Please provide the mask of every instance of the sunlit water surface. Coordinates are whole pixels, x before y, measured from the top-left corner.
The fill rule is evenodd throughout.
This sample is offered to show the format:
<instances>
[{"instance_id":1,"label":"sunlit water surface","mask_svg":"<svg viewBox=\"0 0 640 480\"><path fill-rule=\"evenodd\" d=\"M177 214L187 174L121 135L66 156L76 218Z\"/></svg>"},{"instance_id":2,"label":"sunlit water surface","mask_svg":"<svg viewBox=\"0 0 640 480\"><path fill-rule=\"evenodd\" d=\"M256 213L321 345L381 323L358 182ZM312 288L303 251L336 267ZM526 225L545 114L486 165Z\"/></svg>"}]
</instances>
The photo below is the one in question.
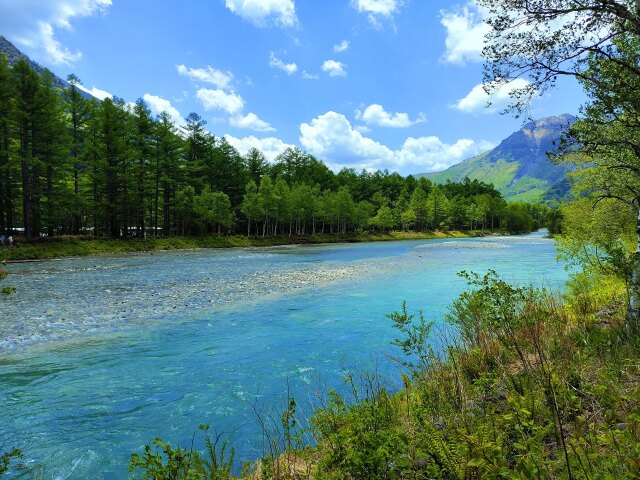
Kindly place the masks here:
<instances>
[{"instance_id":1,"label":"sunlit water surface","mask_svg":"<svg viewBox=\"0 0 640 480\"><path fill-rule=\"evenodd\" d=\"M492 268L509 281L560 289L568 274L556 261L552 242L539 233L528 236L250 249L197 251L90 257L10 265L9 283L17 289L17 294L0 300L0 448L19 447L26 453L23 462L44 472L44 478L126 478L129 456L157 436L189 446L199 423L209 423L218 431L231 432L238 462L255 458L261 453L261 434L252 406L264 414L282 406L288 390L297 399L302 419L311 413L318 391L328 388L344 389L343 368L377 370L396 386L399 373L386 356L395 353L390 343L396 334L385 314L397 309L405 299L411 311L422 309L427 317L440 322L447 306L466 286L456 273L464 269L483 273Z\"/></svg>"}]
</instances>

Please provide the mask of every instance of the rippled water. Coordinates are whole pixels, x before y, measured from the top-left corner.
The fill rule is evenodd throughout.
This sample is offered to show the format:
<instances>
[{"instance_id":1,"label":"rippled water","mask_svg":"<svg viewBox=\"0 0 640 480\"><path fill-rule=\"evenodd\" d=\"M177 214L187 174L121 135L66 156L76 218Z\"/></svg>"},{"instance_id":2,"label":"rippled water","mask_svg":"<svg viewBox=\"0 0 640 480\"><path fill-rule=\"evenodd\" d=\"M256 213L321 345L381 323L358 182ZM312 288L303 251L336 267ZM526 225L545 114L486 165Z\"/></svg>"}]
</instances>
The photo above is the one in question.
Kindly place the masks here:
<instances>
[{"instance_id":1,"label":"rippled water","mask_svg":"<svg viewBox=\"0 0 640 480\"><path fill-rule=\"evenodd\" d=\"M282 406L288 388L298 401L302 418L310 413L317 392L327 387L342 389L342 368L369 369L376 367L394 383L398 375L386 358L395 334L385 314L397 309L405 298L411 310L423 309L427 317L440 319L450 301L464 289L464 282L455 274L462 269L484 272L490 267L512 281L560 288L567 274L556 262L552 242L536 234L530 236L254 249L216 250L90 257L10 265L9 283L19 292L0 301L0 447L17 446L24 450L26 464L44 468L44 478L125 478L129 455L157 436L188 445L199 423L210 423L218 430L232 432L239 460L252 459L261 452L260 433L251 405L267 411Z\"/></svg>"}]
</instances>

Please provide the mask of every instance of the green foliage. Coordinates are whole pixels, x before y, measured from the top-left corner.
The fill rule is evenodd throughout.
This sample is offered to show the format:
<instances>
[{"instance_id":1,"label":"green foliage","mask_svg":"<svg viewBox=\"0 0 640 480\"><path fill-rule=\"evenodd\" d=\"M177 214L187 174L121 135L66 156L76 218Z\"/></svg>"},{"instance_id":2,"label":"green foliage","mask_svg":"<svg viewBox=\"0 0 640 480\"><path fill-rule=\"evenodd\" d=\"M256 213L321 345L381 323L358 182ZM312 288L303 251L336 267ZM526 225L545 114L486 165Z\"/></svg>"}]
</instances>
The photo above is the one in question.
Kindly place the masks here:
<instances>
[{"instance_id":1,"label":"green foliage","mask_svg":"<svg viewBox=\"0 0 640 480\"><path fill-rule=\"evenodd\" d=\"M533 226L533 219L525 206L517 204L509 204L504 211L504 219L505 229L511 233L525 233L531 231Z\"/></svg>"},{"instance_id":2,"label":"green foliage","mask_svg":"<svg viewBox=\"0 0 640 480\"><path fill-rule=\"evenodd\" d=\"M151 444L146 444L144 455L132 454L129 466L129 472L134 474L135 478L150 480L228 480L232 478L231 474L234 457L234 449L228 449L228 439L223 440L221 433L214 438L208 433L209 425L200 425L199 429L205 432L205 450L204 454L191 448L174 447L157 437Z\"/></svg>"},{"instance_id":3,"label":"green foliage","mask_svg":"<svg viewBox=\"0 0 640 480\"><path fill-rule=\"evenodd\" d=\"M357 173L347 168L335 175L321 160L296 148L288 148L269 165L262 153L253 148L242 157L227 141L206 131L206 121L192 111L179 130L166 113L154 118L143 98L131 105L116 96L100 102L83 98L78 77L70 76L70 84L62 90L49 72L36 73L25 60L9 67L3 57L0 66L0 231L13 232L23 224L27 241L64 235L90 235L97 238L137 238L238 233L263 237L324 234L339 235L370 230L384 232L402 228L413 231L503 229L507 223L502 213L506 204L494 186L469 178L435 187L430 181L382 171Z\"/></svg>"},{"instance_id":4,"label":"green foliage","mask_svg":"<svg viewBox=\"0 0 640 480\"><path fill-rule=\"evenodd\" d=\"M585 197L574 201L562 208L563 222L563 234L558 238L559 246L559 255L566 263L584 268L595 269L626 279L630 277L632 262L631 256L633 251L634 223L633 213L628 209L621 209L615 201L609 200L599 201L592 197Z\"/></svg>"},{"instance_id":5,"label":"green foliage","mask_svg":"<svg viewBox=\"0 0 640 480\"><path fill-rule=\"evenodd\" d=\"M393 322L393 327L398 330L402 337L392 341L392 344L400 348L407 359L408 360L399 359L399 363L410 370L414 377L416 378L428 371L436 356L429 342L431 333L433 326L433 322L426 322L421 311L416 320L414 315L408 313L406 305L404 301L400 312L394 312L386 316Z\"/></svg>"},{"instance_id":6,"label":"green foliage","mask_svg":"<svg viewBox=\"0 0 640 480\"><path fill-rule=\"evenodd\" d=\"M562 233L563 229L563 215L561 210L557 209L552 209L554 210L550 210L545 219L545 224L548 230L551 235L556 235Z\"/></svg>"},{"instance_id":7,"label":"green foliage","mask_svg":"<svg viewBox=\"0 0 640 480\"><path fill-rule=\"evenodd\" d=\"M479 346L488 339L497 337L504 341L506 337L513 337L515 331L524 326L522 322L527 318L522 313L525 302L534 296L535 292L529 288L515 287L500 279L495 271L489 270L482 278L476 273L459 272L459 275L467 280L469 286L474 288L461 294L452 304L450 312L446 317L447 321L456 327L465 343L473 347Z\"/></svg>"},{"instance_id":8,"label":"green foliage","mask_svg":"<svg viewBox=\"0 0 640 480\"><path fill-rule=\"evenodd\" d=\"M317 411L312 421L315 433L322 445L322 455L318 467L318 477L331 479L354 478L382 479L409 473L418 466L405 454L409 440L409 434L400 424L393 398L383 389L379 388L372 377L366 376L364 388L366 394L359 402L348 407L342 396L334 392L329 392L329 401L322 410Z\"/></svg>"},{"instance_id":9,"label":"green foliage","mask_svg":"<svg viewBox=\"0 0 640 480\"><path fill-rule=\"evenodd\" d=\"M394 222L393 215L391 210L388 206L384 205L379 208L377 213L369 222L370 226L376 229L383 231L387 231L393 229Z\"/></svg>"}]
</instances>

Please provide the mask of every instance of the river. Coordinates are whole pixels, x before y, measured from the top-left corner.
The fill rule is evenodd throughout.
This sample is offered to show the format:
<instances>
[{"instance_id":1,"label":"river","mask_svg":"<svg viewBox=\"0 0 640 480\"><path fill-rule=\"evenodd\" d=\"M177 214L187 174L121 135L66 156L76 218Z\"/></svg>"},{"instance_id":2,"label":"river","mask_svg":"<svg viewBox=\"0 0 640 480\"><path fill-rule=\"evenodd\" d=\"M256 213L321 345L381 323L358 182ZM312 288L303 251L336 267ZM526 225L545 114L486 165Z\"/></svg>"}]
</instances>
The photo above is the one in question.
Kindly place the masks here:
<instances>
[{"instance_id":1,"label":"river","mask_svg":"<svg viewBox=\"0 0 640 480\"><path fill-rule=\"evenodd\" d=\"M17 288L17 294L0 298L0 448L17 447L24 451L23 463L40 471L44 479L127 478L128 457L158 436L188 446L199 423L208 423L218 431L231 432L238 462L255 458L261 451L261 435L253 407L265 414L284 405L288 391L297 399L301 419L309 416L321 391L344 388L343 369L378 370L394 388L400 376L387 355L396 353L390 343L396 334L385 314L399 308L404 299L411 311L423 310L426 317L440 323L448 305L465 287L465 282L455 274L461 270L483 273L492 268L508 281L560 289L568 277L564 267L556 262L553 242L539 233L522 236L220 250L179 251L76 258L9 265L11 275L4 283Z\"/></svg>"}]
</instances>

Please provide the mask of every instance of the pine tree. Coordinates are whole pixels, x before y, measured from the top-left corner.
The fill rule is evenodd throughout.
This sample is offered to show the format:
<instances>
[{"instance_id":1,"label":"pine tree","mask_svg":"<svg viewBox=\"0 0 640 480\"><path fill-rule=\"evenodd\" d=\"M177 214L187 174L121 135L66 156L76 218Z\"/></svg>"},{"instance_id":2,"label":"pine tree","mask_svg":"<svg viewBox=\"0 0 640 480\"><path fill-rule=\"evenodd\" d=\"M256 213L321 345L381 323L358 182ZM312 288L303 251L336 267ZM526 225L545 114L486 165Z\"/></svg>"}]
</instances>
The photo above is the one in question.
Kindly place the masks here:
<instances>
[{"instance_id":1,"label":"pine tree","mask_svg":"<svg viewBox=\"0 0 640 480\"><path fill-rule=\"evenodd\" d=\"M255 183L257 185L259 184L262 176L267 173L268 163L263 153L252 146L243 157L244 163L249 176Z\"/></svg>"},{"instance_id":2,"label":"pine tree","mask_svg":"<svg viewBox=\"0 0 640 480\"><path fill-rule=\"evenodd\" d=\"M46 227L47 236L52 236L66 224L70 224L72 220L71 210L67 200L73 195L67 188L66 175L70 169L68 155L70 146L66 121L64 114L64 105L62 97L55 87L55 79L51 72L46 70L40 77L40 86L36 95L37 103L37 109L34 119L33 148L34 156L37 160L39 177L34 175L33 181L38 187L39 198L35 218L34 226L39 233L40 225Z\"/></svg>"},{"instance_id":3,"label":"pine tree","mask_svg":"<svg viewBox=\"0 0 640 480\"><path fill-rule=\"evenodd\" d=\"M20 160L20 164L22 184L22 197L23 227L26 240L29 241L33 239L34 234L39 235L39 227L36 223L34 207L38 204L37 188L34 184L34 177L37 177L37 161L33 156L34 126L35 119L37 112L37 95L40 83L37 75L24 59L20 59L12 69L14 85L16 95L15 114L17 137L19 144L18 156Z\"/></svg>"},{"instance_id":4,"label":"pine tree","mask_svg":"<svg viewBox=\"0 0 640 480\"><path fill-rule=\"evenodd\" d=\"M149 198L150 180L150 172L154 147L153 143L155 139L154 133L155 125L151 116L151 112L148 106L143 99L138 99L133 109L133 122L134 126L133 137L133 146L132 151L134 164L133 173L136 180L136 200L134 204L135 211L134 215L135 217L136 233L138 237L146 237L146 217L148 209L153 212L153 207Z\"/></svg>"},{"instance_id":5,"label":"pine tree","mask_svg":"<svg viewBox=\"0 0 640 480\"><path fill-rule=\"evenodd\" d=\"M65 92L66 110L68 121L68 126L71 146L69 154L71 158L73 173L73 198L70 207L73 216L71 232L76 236L80 231L82 219L85 213L85 204L82 199L80 189L80 175L86 171L86 166L80 159L84 146L84 129L86 124L89 119L89 108L87 100L81 94L78 86L82 84L76 75L70 75L66 79L70 83Z\"/></svg>"},{"instance_id":6,"label":"pine tree","mask_svg":"<svg viewBox=\"0 0 640 480\"><path fill-rule=\"evenodd\" d=\"M251 228L251 222L254 221L256 230L255 235L258 236L258 220L263 217L264 212L258 191L258 187L254 181L250 180L247 185L241 206L241 211L247 219L247 236L250 236Z\"/></svg>"},{"instance_id":7,"label":"pine tree","mask_svg":"<svg viewBox=\"0 0 640 480\"><path fill-rule=\"evenodd\" d=\"M162 231L164 235L171 235L171 223L172 203L175 197L175 193L182 182L182 141L178 135L176 128L167 112L161 112L154 133L154 182L153 216L154 236L159 232L159 213L160 189L162 189L162 204L163 214Z\"/></svg>"},{"instance_id":8,"label":"pine tree","mask_svg":"<svg viewBox=\"0 0 640 480\"><path fill-rule=\"evenodd\" d=\"M17 189L16 183L19 175L16 164L11 161L10 151L12 140L12 133L14 129L15 101L15 94L12 74L5 56L0 53L0 234L12 233L14 226L14 219L16 214L14 200L14 196Z\"/></svg>"}]
</instances>

